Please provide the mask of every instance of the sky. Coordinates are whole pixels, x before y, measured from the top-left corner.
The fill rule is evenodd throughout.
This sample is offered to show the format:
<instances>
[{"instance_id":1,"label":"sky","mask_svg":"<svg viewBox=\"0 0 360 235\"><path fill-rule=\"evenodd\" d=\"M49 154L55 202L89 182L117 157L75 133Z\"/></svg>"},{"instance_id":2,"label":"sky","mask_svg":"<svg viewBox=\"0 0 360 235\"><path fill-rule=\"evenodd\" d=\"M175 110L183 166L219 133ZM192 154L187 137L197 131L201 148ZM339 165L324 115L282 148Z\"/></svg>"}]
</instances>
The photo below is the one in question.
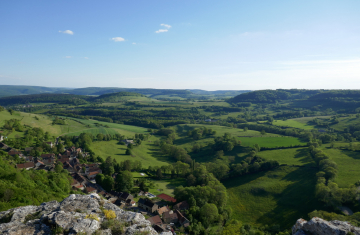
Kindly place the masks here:
<instances>
[{"instance_id":1,"label":"sky","mask_svg":"<svg viewBox=\"0 0 360 235\"><path fill-rule=\"evenodd\" d=\"M360 89L360 0L270 0L225 0L221 1L207 0L134 0L130 1L112 0L1 0L0 5L0 85L26 85L75 88L86 87L160 88L177 89L234 90L287 89L293 88L306 89Z\"/></svg>"}]
</instances>

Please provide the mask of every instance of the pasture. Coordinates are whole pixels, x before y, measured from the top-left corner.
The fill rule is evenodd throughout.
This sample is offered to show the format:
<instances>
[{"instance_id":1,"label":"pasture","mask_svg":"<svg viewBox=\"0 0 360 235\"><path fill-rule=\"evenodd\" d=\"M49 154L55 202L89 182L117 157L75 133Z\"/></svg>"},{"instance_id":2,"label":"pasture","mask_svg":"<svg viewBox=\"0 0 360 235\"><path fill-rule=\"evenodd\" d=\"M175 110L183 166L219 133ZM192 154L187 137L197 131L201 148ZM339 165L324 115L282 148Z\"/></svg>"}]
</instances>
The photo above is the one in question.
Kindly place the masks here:
<instances>
[{"instance_id":1,"label":"pasture","mask_svg":"<svg viewBox=\"0 0 360 235\"><path fill-rule=\"evenodd\" d=\"M260 147L267 147L271 148L284 146L285 147L291 146L294 145L304 144L298 138L290 137L271 137L263 136L261 137L241 137L237 138L241 141L241 145L244 146L251 147L255 145L255 144L259 144Z\"/></svg>"},{"instance_id":2,"label":"pasture","mask_svg":"<svg viewBox=\"0 0 360 235\"><path fill-rule=\"evenodd\" d=\"M126 155L125 153L127 146L118 144L118 141L114 140L108 141L96 141L92 143L91 148L95 153L96 155L101 157L105 159L109 156L115 159L119 162L126 160L133 160L131 161L137 160L141 161L143 169L149 166L160 166L165 165L168 163L172 163L173 161L167 157L161 154L158 147L153 144L157 137L151 136L148 141L143 141L140 146L134 146L132 151L134 155Z\"/></svg>"},{"instance_id":3,"label":"pasture","mask_svg":"<svg viewBox=\"0 0 360 235\"><path fill-rule=\"evenodd\" d=\"M317 171L315 169L294 167L280 167L267 172L261 172L244 176L229 179L223 182L227 190L229 199L227 204L232 208L233 214L232 218L239 220L245 223L256 225L276 224L280 225L282 229L288 229L300 218L308 219L308 213L316 209L318 210L322 209L321 205L314 197L314 193L316 181L315 175Z\"/></svg>"},{"instance_id":4,"label":"pasture","mask_svg":"<svg viewBox=\"0 0 360 235\"><path fill-rule=\"evenodd\" d=\"M298 118L294 119L289 119L285 121L281 120L275 120L273 123L273 125L280 126L290 127L303 129L305 130L309 130L314 129L314 126L312 125L308 125L306 121L306 123L297 121L301 118ZM313 119L312 117L311 121Z\"/></svg>"},{"instance_id":5,"label":"pasture","mask_svg":"<svg viewBox=\"0 0 360 235\"><path fill-rule=\"evenodd\" d=\"M335 149L323 149L323 150L331 159L332 160L336 162L338 167L338 174L335 180L335 181L339 186L340 187L347 187L352 184L356 183L360 178L360 154L357 152Z\"/></svg>"},{"instance_id":6,"label":"pasture","mask_svg":"<svg viewBox=\"0 0 360 235\"><path fill-rule=\"evenodd\" d=\"M269 150L261 151L257 154L258 156L268 160L275 160L279 162L280 164L297 165L316 166L316 164L313 160L308 153L308 152L307 148L291 148L289 149L283 149Z\"/></svg>"}]
</instances>

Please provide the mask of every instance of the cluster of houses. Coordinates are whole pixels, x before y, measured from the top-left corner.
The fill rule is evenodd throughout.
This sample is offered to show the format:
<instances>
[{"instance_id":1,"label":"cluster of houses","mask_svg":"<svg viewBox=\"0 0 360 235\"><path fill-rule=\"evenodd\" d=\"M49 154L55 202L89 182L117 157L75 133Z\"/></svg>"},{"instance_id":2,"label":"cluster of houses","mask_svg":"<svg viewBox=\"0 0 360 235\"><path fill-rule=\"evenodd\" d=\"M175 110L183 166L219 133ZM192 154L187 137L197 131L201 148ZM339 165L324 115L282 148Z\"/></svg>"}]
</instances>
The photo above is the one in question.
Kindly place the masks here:
<instances>
[{"instance_id":1,"label":"cluster of houses","mask_svg":"<svg viewBox=\"0 0 360 235\"><path fill-rule=\"evenodd\" d=\"M180 202L174 205L172 211L168 205L159 206L158 204L146 198L141 198L138 202L138 207L155 215L149 218L148 218L155 230L159 233L167 231L173 231L171 227L175 225L186 227L190 226L190 222L184 215L185 211L189 209L189 205L186 201ZM166 198L172 198L165 194L161 194L156 197L163 199L162 196ZM167 202L172 202L176 199L171 200Z\"/></svg>"},{"instance_id":2,"label":"cluster of houses","mask_svg":"<svg viewBox=\"0 0 360 235\"><path fill-rule=\"evenodd\" d=\"M0 142L0 149L5 150L10 156L16 155L25 160L25 163L18 164L15 166L19 169L24 169L28 170L33 168L37 170L43 169L49 171L54 171L56 163L62 163L64 169L68 171L72 175L73 179L73 183L70 185L75 189L90 191L94 191L90 185L95 182L94 180L97 174L101 174L102 172L97 163L87 164L81 164L78 157L80 153L85 157L89 154L85 152L80 148L72 147L67 149L61 154L56 155L55 153L43 154L39 157L35 157L29 156L30 151L34 148L30 147L26 147L24 152L19 151L8 146L2 142ZM53 147L53 142L45 142L51 147Z\"/></svg>"},{"instance_id":3,"label":"cluster of houses","mask_svg":"<svg viewBox=\"0 0 360 235\"><path fill-rule=\"evenodd\" d=\"M76 190L81 190L87 193L98 193L108 200L121 208L128 207L136 207L136 203L132 194L113 191L107 192L102 189L94 180L97 174L101 174L102 172L97 163L87 164L81 164L78 157L80 153L86 157L87 155L81 148L71 147L65 150L62 154L56 155L52 153L47 154L43 154L39 157L26 156L33 149L30 147L25 149L25 153L12 148L1 142L0 143L0 149L4 150L10 155L14 155L16 154L21 158L25 159L25 163L18 164L15 166L19 169L43 169L49 171L54 171L55 165L59 162L63 164L63 169L67 170L72 175L72 180L71 187ZM176 199L166 194L160 194L155 197L159 198L162 201L154 202L149 199L156 196L149 193L141 192L140 191L139 196L146 196L146 198L139 198L137 207L140 212L144 214L152 215L152 217L148 218L155 230L159 232L170 231L174 232L171 227L175 225L186 227L190 225L190 221L184 216L185 211L189 209L189 204L185 201L176 204ZM166 205L163 203L174 205L172 210ZM46 142L52 147L53 143L51 142Z\"/></svg>"}]
</instances>

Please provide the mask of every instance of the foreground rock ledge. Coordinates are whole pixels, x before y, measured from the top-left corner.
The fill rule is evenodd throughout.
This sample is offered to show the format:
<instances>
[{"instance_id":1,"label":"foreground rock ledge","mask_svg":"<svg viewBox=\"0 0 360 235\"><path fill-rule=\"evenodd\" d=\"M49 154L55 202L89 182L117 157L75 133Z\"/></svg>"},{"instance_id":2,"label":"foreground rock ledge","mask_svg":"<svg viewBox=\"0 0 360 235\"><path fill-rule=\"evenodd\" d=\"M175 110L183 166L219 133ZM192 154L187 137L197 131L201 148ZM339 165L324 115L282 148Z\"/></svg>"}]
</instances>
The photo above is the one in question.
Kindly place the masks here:
<instances>
[{"instance_id":1,"label":"foreground rock ledge","mask_svg":"<svg viewBox=\"0 0 360 235\"><path fill-rule=\"evenodd\" d=\"M66 232L66 234L76 234L80 233L85 234L95 234L112 235L110 228L101 230L101 225L106 219L102 213L102 209L111 210L115 211L116 217L115 219L125 224L122 234L143 234L156 235L158 234L151 226L150 222L141 214L123 210L111 203L100 198L97 194L81 195L72 194L61 202L54 201L43 203L39 206L27 206L15 208L0 213L0 234L11 235L29 234L38 235L42 235L51 234L54 229L59 229ZM97 216L98 220L90 219ZM166 235L170 233L163 233L160 235Z\"/></svg>"},{"instance_id":2,"label":"foreground rock ledge","mask_svg":"<svg viewBox=\"0 0 360 235\"><path fill-rule=\"evenodd\" d=\"M292 234L295 235L344 235L351 234L360 235L360 228L352 226L349 222L340 221L336 220L332 221L327 221L317 217L315 217L308 221L301 219L297 220L296 224L292 227Z\"/></svg>"}]
</instances>

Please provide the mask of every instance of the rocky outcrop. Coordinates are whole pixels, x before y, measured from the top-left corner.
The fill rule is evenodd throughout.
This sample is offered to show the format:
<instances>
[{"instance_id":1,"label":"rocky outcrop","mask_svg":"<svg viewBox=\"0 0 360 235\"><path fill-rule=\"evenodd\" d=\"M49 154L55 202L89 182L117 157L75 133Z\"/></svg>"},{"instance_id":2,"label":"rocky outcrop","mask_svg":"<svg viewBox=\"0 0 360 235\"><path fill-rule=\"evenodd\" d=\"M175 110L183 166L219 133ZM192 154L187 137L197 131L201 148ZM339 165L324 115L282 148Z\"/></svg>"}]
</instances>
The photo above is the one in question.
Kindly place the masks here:
<instances>
[{"instance_id":1,"label":"rocky outcrop","mask_svg":"<svg viewBox=\"0 0 360 235\"><path fill-rule=\"evenodd\" d=\"M150 222L146 220L144 216L139 213L125 211L110 202L101 199L97 194L85 195L78 195L72 194L61 202L53 201L41 204L40 206L27 206L11 209L0 213L0 221L4 221L0 225L0 234L13 235L27 234L40 235L52 234L54 232L69 234L93 234L112 235L111 227L106 229L106 224L111 224L105 216L103 210L111 210L115 212L116 218L112 219L123 225L121 233L130 235L135 234L145 234L154 235L158 234L151 226Z\"/></svg>"},{"instance_id":2,"label":"rocky outcrop","mask_svg":"<svg viewBox=\"0 0 360 235\"><path fill-rule=\"evenodd\" d=\"M295 235L346 235L351 234L360 235L360 228L352 226L349 222L339 221L336 220L332 221L327 221L317 217L315 217L308 221L301 219L297 220L296 224L293 226L292 230L292 234Z\"/></svg>"}]
</instances>

